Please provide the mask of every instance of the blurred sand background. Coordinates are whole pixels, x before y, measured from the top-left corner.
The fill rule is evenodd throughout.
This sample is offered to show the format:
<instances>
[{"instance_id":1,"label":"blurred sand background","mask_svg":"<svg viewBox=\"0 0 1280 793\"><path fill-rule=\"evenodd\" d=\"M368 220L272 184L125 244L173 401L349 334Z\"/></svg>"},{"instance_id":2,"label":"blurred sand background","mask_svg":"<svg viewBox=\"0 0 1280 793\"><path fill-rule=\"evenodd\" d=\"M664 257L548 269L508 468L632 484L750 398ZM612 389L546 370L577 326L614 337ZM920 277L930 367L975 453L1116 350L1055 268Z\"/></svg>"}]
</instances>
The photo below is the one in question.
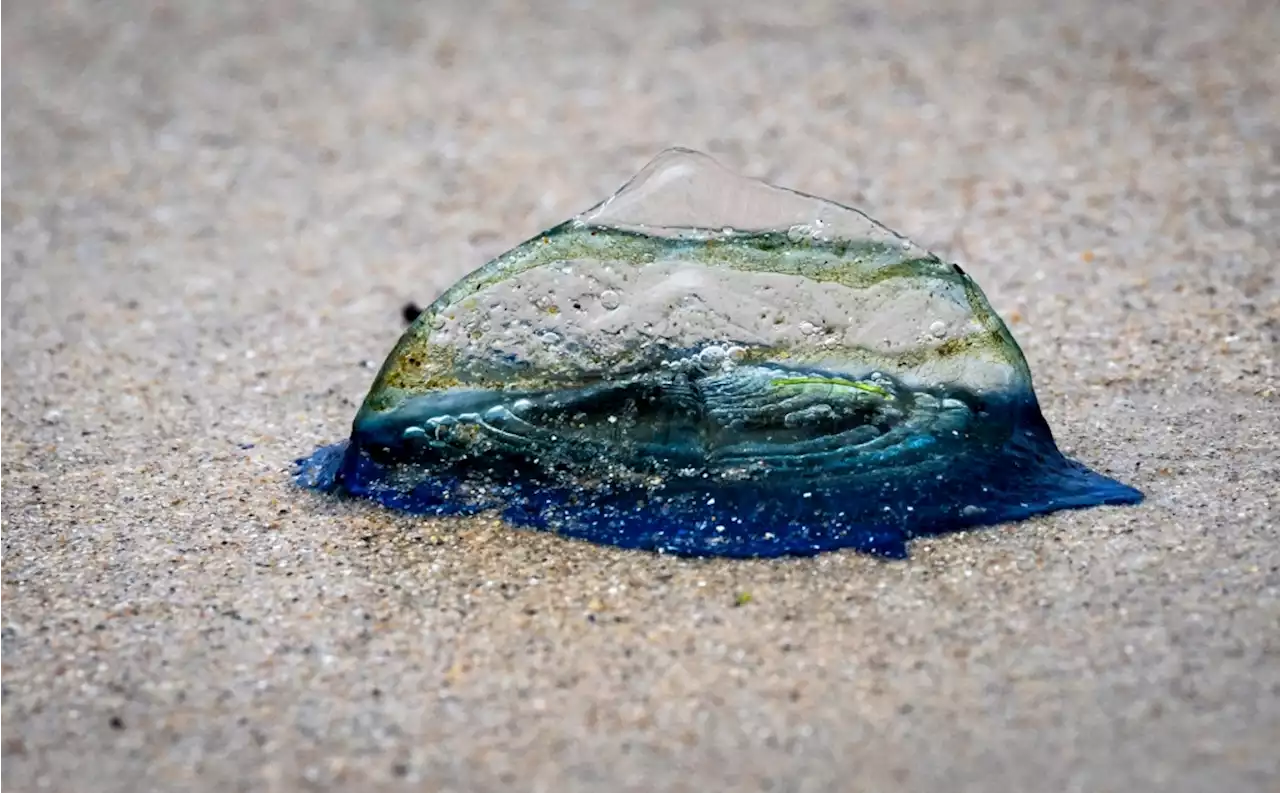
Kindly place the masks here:
<instances>
[{"instance_id":1,"label":"blurred sand background","mask_svg":"<svg viewBox=\"0 0 1280 793\"><path fill-rule=\"evenodd\" d=\"M1280 6L1273 0L1014 2L463 2L46 0L5 5L3 44L3 783L6 791L280 790L1257 791L1280 789L1280 400L1277 367L1280 315ZM604 197L662 147L702 148L744 172L859 206L973 273L1025 348L1045 412L1064 450L1148 493L1142 507L1097 509L915 543L911 562L888 563L850 553L774 561L687 561L586 545L483 521L419 521L293 489L290 460L344 435L376 368L401 332L404 302L423 302L488 257Z\"/></svg>"}]
</instances>

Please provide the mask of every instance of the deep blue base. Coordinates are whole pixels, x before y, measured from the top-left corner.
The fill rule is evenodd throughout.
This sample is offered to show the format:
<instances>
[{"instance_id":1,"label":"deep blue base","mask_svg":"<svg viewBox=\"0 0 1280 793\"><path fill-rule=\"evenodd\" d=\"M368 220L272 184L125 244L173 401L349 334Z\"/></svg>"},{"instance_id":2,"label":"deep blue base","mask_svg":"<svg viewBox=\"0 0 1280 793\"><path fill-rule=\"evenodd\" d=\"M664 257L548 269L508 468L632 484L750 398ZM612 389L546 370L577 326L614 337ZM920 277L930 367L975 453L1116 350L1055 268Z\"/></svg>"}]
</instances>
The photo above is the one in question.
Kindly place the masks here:
<instances>
[{"instance_id":1,"label":"deep blue base","mask_svg":"<svg viewBox=\"0 0 1280 793\"><path fill-rule=\"evenodd\" d=\"M467 515L498 508L507 522L610 545L690 556L768 557L811 554L846 547L884 557L905 559L910 539L973 527L1014 521L1062 509L1141 502L1142 493L1063 457L1051 441L1032 433L1032 441L996 449L975 448L906 473L900 469L834 481L768 480L726 485L695 480L697 486L667 487L655 492L644 488L607 486L586 490L558 482L528 478L515 463L486 460L483 478L469 470L429 477L409 486L397 486L405 474L393 462L382 463L348 441L323 448L299 462L297 483L309 488L372 500L394 509L425 515ZM498 483L477 488L475 482Z\"/></svg>"}]
</instances>

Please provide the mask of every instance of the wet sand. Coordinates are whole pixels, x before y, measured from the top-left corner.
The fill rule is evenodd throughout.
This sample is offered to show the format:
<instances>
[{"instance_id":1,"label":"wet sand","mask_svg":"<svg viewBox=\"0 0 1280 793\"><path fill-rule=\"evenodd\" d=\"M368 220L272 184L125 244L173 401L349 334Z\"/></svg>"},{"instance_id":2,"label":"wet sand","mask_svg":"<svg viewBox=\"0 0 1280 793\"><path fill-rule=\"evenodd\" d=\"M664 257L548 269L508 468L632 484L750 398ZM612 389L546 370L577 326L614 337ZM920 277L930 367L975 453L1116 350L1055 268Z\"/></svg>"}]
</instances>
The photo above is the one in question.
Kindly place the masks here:
<instances>
[{"instance_id":1,"label":"wet sand","mask_svg":"<svg viewBox=\"0 0 1280 793\"><path fill-rule=\"evenodd\" d=\"M1265 791L1280 779L1280 376L1280 55L1280 9L1272 2L904 2L860 8L819 2L715 4L239 2L191 4L70 0L5 9L3 86L3 783L6 791L288 790ZM493 254L597 201L667 145L701 148L746 173L855 205L967 269L1008 322L1030 361L1040 401L1064 451L1148 494L1141 507L1096 509L916 542L906 563L843 553L769 561L683 560L597 547L482 520L419 520L296 490L287 478L291 460L344 435L373 374L401 331L404 303L422 303Z\"/></svg>"}]
</instances>

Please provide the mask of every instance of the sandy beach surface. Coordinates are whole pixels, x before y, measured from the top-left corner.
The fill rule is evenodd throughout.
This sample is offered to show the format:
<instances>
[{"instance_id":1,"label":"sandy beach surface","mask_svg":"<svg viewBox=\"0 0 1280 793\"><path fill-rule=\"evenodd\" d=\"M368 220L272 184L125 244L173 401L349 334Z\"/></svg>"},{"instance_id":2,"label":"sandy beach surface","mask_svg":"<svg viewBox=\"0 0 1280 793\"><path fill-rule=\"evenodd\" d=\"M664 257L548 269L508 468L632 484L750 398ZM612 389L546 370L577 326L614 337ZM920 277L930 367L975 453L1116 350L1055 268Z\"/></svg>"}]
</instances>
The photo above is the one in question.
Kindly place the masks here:
<instances>
[{"instance_id":1,"label":"sandy beach surface","mask_svg":"<svg viewBox=\"0 0 1280 793\"><path fill-rule=\"evenodd\" d=\"M464 2L50 0L5 6L3 44L3 784L6 791L450 790L607 791L1263 791L1280 789L1280 279L1280 6L1272 0L886 3ZM684 560L598 547L483 520L420 520L295 489L287 477L292 459L347 434L356 406L403 327L402 305L425 301L492 255L604 197L662 147L702 148L740 171L858 206L966 268L985 289L1029 357L1042 406L1064 450L1147 493L1143 506L1087 510L917 542L907 563L845 553L769 561Z\"/></svg>"}]
</instances>

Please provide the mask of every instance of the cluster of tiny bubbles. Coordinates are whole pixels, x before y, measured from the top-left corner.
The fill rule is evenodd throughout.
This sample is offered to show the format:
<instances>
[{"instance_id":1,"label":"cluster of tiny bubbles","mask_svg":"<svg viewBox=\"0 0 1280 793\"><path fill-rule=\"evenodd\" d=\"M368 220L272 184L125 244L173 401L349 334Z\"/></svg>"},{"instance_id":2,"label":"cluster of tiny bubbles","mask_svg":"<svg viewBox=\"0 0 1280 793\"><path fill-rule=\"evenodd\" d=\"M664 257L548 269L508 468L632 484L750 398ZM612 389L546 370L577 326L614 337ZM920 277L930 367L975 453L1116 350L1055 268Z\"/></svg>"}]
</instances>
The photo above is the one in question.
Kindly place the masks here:
<instances>
[{"instance_id":1,"label":"cluster of tiny bubbles","mask_svg":"<svg viewBox=\"0 0 1280 793\"><path fill-rule=\"evenodd\" d=\"M824 221L820 219L815 219L810 223L794 224L787 228L786 235L789 242L797 243L826 240L828 236Z\"/></svg>"},{"instance_id":2,"label":"cluster of tiny bubbles","mask_svg":"<svg viewBox=\"0 0 1280 793\"><path fill-rule=\"evenodd\" d=\"M718 368L727 371L735 365L736 361L745 351L743 347L732 345L710 345L699 351L697 358L698 362L704 369L711 370Z\"/></svg>"},{"instance_id":3,"label":"cluster of tiny bubbles","mask_svg":"<svg viewBox=\"0 0 1280 793\"><path fill-rule=\"evenodd\" d=\"M724 345L712 344L701 349L694 356L663 360L660 364L662 368L677 372L695 372L728 371L734 368L737 362L745 352L745 348L734 345Z\"/></svg>"}]
</instances>

